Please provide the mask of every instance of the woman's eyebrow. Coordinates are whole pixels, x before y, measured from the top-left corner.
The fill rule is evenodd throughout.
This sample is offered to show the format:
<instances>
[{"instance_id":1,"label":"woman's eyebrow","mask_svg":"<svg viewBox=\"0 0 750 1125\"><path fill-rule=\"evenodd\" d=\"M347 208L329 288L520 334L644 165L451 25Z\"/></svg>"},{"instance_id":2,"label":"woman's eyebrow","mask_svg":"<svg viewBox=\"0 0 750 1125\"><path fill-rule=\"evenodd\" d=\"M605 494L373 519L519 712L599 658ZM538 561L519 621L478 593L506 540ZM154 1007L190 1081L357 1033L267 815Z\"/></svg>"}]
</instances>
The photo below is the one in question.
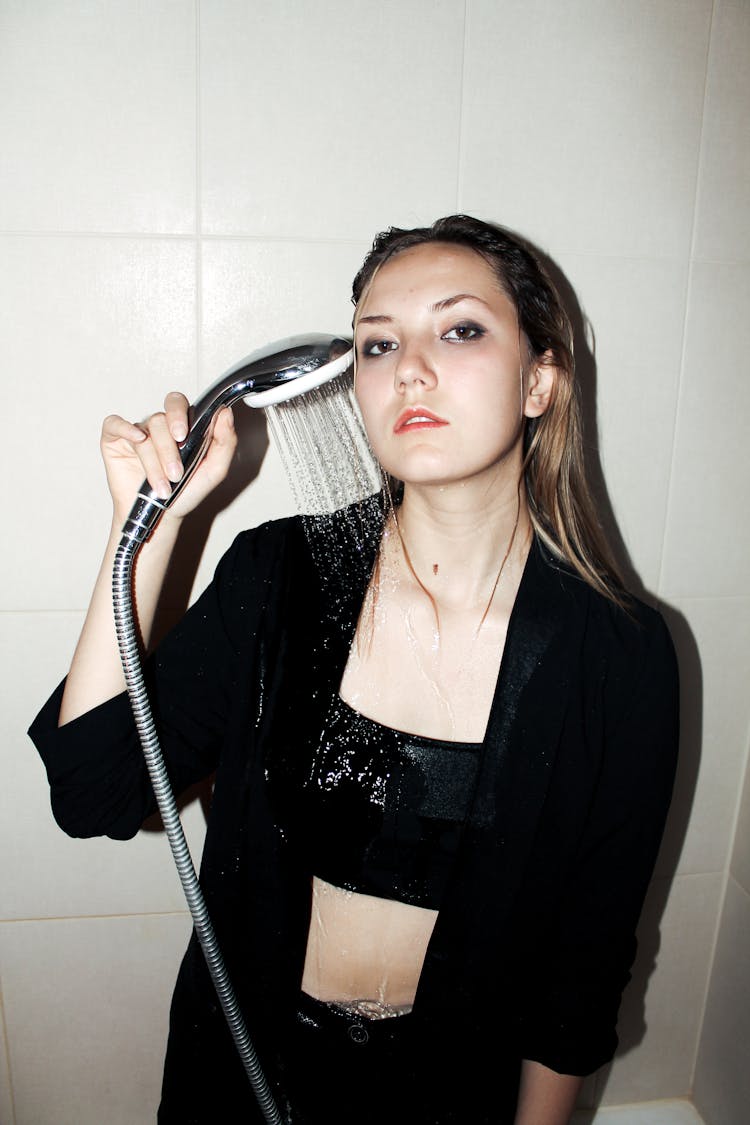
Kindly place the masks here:
<instances>
[{"instance_id":1,"label":"woman's eyebrow","mask_svg":"<svg viewBox=\"0 0 750 1125\"><path fill-rule=\"evenodd\" d=\"M390 323L394 320L392 317L385 315L371 315L369 316L362 316L357 319L357 324L366 323Z\"/></svg>"},{"instance_id":2,"label":"woman's eyebrow","mask_svg":"<svg viewBox=\"0 0 750 1125\"><path fill-rule=\"evenodd\" d=\"M489 308L489 303L474 294L466 293L462 293L442 299L435 303L429 306L429 311L433 313L443 311L465 300L469 300L478 302ZM382 314L376 315L362 316L357 320L357 324L368 323L392 323L394 318L390 316Z\"/></svg>"},{"instance_id":3,"label":"woman's eyebrow","mask_svg":"<svg viewBox=\"0 0 750 1125\"><path fill-rule=\"evenodd\" d=\"M430 306L430 312L439 312L451 307L456 304L463 301L468 300L476 301L488 307L488 303L477 295L468 293L462 293L443 299Z\"/></svg>"}]
</instances>

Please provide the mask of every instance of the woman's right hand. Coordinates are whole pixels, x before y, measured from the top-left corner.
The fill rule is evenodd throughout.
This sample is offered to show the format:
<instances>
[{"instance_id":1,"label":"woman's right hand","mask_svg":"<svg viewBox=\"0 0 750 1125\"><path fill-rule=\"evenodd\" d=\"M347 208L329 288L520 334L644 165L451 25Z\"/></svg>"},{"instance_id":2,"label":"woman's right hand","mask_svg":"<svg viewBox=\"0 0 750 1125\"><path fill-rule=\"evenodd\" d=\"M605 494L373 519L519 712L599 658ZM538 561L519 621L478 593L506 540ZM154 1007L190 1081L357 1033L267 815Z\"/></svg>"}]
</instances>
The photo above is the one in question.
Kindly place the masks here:
<instances>
[{"instance_id":1,"label":"woman's right hand","mask_svg":"<svg viewBox=\"0 0 750 1125\"><path fill-rule=\"evenodd\" d=\"M114 505L114 518L108 544L66 684L58 722L64 724L124 690L124 679L117 646L111 587L113 563L121 536L121 529L145 477L155 491L166 498L170 493L170 481L176 482L183 475L178 445L187 434L188 400L176 391L166 396L164 411L152 415L143 424L134 424L114 414L105 419L102 427L101 448ZM142 547L135 576L139 626L144 648L148 648L158 600L182 518L197 506L227 475L237 442L230 408L225 408L216 415L213 433L206 455L175 502L167 510L157 532Z\"/></svg>"},{"instance_id":2,"label":"woman's right hand","mask_svg":"<svg viewBox=\"0 0 750 1125\"><path fill-rule=\"evenodd\" d=\"M151 415L145 422L138 424L129 422L118 415L109 415L103 422L100 445L114 507L115 520L122 522L130 512L137 492L145 477L158 497L165 499L172 493L170 483L178 483L183 472L178 446L188 433L188 400L178 392L170 392L165 399L164 410ZM205 456L180 495L167 512L179 520L194 509L227 475L237 443L231 408L224 408L216 415L212 438Z\"/></svg>"}]
</instances>

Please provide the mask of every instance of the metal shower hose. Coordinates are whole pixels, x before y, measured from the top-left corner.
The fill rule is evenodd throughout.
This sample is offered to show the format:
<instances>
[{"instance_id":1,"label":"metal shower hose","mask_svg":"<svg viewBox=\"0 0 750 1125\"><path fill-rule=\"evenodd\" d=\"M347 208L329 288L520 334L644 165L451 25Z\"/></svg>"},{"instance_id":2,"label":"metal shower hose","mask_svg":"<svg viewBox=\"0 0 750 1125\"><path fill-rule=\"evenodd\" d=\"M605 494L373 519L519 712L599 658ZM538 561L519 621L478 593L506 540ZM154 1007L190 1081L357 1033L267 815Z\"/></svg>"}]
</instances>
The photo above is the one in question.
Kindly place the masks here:
<instances>
[{"instance_id":1,"label":"metal shower hose","mask_svg":"<svg viewBox=\"0 0 750 1125\"><path fill-rule=\"evenodd\" d=\"M158 739L143 674L132 602L132 578L134 559L141 544L134 539L124 536L116 552L112 583L116 632L125 679L136 725L157 803L198 938L220 1003L235 1044L267 1125L284 1125L251 1041L223 960L185 838Z\"/></svg>"}]
</instances>

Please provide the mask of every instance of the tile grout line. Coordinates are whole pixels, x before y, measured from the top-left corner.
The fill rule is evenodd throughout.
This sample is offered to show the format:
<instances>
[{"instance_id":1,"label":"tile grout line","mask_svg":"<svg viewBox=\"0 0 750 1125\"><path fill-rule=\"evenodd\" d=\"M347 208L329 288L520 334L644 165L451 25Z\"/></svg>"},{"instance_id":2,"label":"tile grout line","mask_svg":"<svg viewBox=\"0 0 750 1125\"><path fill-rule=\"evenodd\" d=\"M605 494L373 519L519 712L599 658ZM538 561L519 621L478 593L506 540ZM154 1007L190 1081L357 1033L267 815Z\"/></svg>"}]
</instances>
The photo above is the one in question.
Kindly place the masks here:
<instances>
[{"instance_id":1,"label":"tile grout line","mask_svg":"<svg viewBox=\"0 0 750 1125\"><path fill-rule=\"evenodd\" d=\"M687 350L688 317L691 303L695 265L695 252L702 176L705 157L705 122L715 10L715 0L713 0L706 47L704 84L698 152L695 174L695 187L684 308L680 362L671 441L670 467L666 500L664 508L663 528L657 589L657 598L661 604L664 588L666 547L666 540L675 487L675 471L679 416L684 393L685 369Z\"/></svg>"},{"instance_id":2,"label":"tile grout line","mask_svg":"<svg viewBox=\"0 0 750 1125\"><path fill-rule=\"evenodd\" d=\"M730 872L728 883L730 882L734 884L741 896L748 899L750 905L750 890L746 889L744 886L734 874Z\"/></svg>"},{"instance_id":3,"label":"tile grout line","mask_svg":"<svg viewBox=\"0 0 750 1125\"><path fill-rule=\"evenodd\" d=\"M215 242L280 243L296 243L306 245L323 245L368 247L368 235L329 235L314 236L297 233L264 232L257 234L239 230L231 233L204 233L199 236L195 229L182 232L169 231L104 229L100 230L71 229L16 229L0 228L0 238L59 239L98 239L191 242L200 237L201 241ZM569 245L555 247L555 256L559 258L567 255L594 260L683 264L686 260L682 254L634 254L598 251ZM691 259L691 263L736 267L748 267L750 259L695 255Z\"/></svg>"},{"instance_id":4,"label":"tile grout line","mask_svg":"<svg viewBox=\"0 0 750 1125\"><path fill-rule=\"evenodd\" d=\"M197 398L201 376L203 297L202 288L203 280L203 263L202 252L203 248L202 227L203 222L202 205L202 127L201 110L202 106L201 59L201 19L200 0L195 0L194 8L195 16L195 262L194 266L195 278L195 359L194 392Z\"/></svg>"},{"instance_id":5,"label":"tile grout line","mask_svg":"<svg viewBox=\"0 0 750 1125\"><path fill-rule=\"evenodd\" d=\"M97 239L192 242L201 237L204 241L263 243L296 243L306 245L322 245L368 247L368 237L364 234L360 237L327 235L313 236L296 233L265 233L255 234L244 231L229 233L212 233L199 235L194 224L193 229L180 232L169 231L135 230L131 231L106 229L100 230L66 229L35 230L27 229L10 230L0 228L0 238L58 239L77 239L93 240Z\"/></svg>"},{"instance_id":6,"label":"tile grout line","mask_svg":"<svg viewBox=\"0 0 750 1125\"><path fill-rule=\"evenodd\" d=\"M711 56L716 18L716 0L713 0L710 20L702 112L699 154L690 256L690 262L685 311L685 325L683 333L683 350L677 406L675 416L675 436L673 442L667 509L667 517L673 488L676 440L676 421L682 396L689 302L696 262L695 249L698 210L700 199L701 180L705 157L704 142ZM689 1092L693 1093L708 1000L729 882L731 858L736 830L735 820L726 859L707 968L708 968L694 1044L690 1069ZM664 571L664 554L663 550L658 590L662 590Z\"/></svg>"},{"instance_id":7,"label":"tile grout line","mask_svg":"<svg viewBox=\"0 0 750 1125\"><path fill-rule=\"evenodd\" d=\"M125 920L159 918L190 918L189 910L185 908L184 910L121 912L106 914L81 914L41 916L34 916L15 918L5 918L0 920L0 927L21 925L65 922Z\"/></svg>"},{"instance_id":8,"label":"tile grout line","mask_svg":"<svg viewBox=\"0 0 750 1125\"><path fill-rule=\"evenodd\" d=\"M466 62L469 25L469 0L464 0L463 15L463 33L461 57L461 68L459 90L459 99L457 161L455 188L455 211L460 213L462 209L463 179L464 136Z\"/></svg>"},{"instance_id":9,"label":"tile grout line","mask_svg":"<svg viewBox=\"0 0 750 1125\"><path fill-rule=\"evenodd\" d=\"M5 1010L4 997L1 978L0 981L0 1027L2 1031L3 1039L3 1051L8 1077L11 1118L9 1125L16 1125L17 1117L15 1103L13 1078L10 1054L10 1039Z\"/></svg>"},{"instance_id":10,"label":"tile grout line","mask_svg":"<svg viewBox=\"0 0 750 1125\"><path fill-rule=\"evenodd\" d=\"M628 1103L618 1103L617 1105L601 1107L594 1111L594 1116L590 1121L590 1125L603 1125L611 1120L614 1125L620 1119L620 1115L624 1110L628 1115L628 1125L632 1125L635 1119L642 1121L644 1125L652 1125L654 1119L653 1114L661 1109L667 1110L678 1109L688 1109L689 1117L682 1118L679 1125L692 1125L705 1124L697 1109L689 1098L666 1098ZM578 1115L591 1112L578 1110ZM678 1125L673 1119L671 1125ZM577 1120L574 1114L573 1123Z\"/></svg>"}]
</instances>

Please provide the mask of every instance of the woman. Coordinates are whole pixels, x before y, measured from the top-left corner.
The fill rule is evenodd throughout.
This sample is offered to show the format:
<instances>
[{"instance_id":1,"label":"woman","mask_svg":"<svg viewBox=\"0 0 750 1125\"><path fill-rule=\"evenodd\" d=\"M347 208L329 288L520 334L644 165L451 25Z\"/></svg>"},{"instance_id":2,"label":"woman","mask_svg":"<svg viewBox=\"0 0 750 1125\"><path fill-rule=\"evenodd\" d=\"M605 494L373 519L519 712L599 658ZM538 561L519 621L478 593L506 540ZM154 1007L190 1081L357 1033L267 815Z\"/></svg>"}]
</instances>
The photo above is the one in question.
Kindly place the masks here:
<instances>
[{"instance_id":1,"label":"woman","mask_svg":"<svg viewBox=\"0 0 750 1125\"><path fill-rule=\"evenodd\" d=\"M262 1062L288 1121L480 1122L557 1125L568 1122L582 1078L613 1057L618 1003L635 950L634 931L657 851L671 792L676 750L676 673L671 641L659 615L625 594L596 523L583 473L569 325L553 287L531 254L506 232L464 216L452 216L428 228L380 234L355 281L356 393L373 449L392 485L379 497L316 531L315 521L282 520L239 536L206 592L148 662L165 755L177 790L217 769L201 875L214 924ZM176 445L186 434L186 399L174 393L144 427L111 416L104 422L102 448L115 510L109 548L70 673L31 728L49 771L55 815L70 834L131 837L154 806L132 725L113 638L109 589L112 553L143 472L165 496L182 471ZM252 1099L193 940L183 963L174 997L160 1121L194 1122L253 1119ZM137 577L138 614L146 640L180 521L226 474L236 445L230 411L224 411L201 469L140 554ZM318 567L315 534L335 535L336 566Z\"/></svg>"}]
</instances>

